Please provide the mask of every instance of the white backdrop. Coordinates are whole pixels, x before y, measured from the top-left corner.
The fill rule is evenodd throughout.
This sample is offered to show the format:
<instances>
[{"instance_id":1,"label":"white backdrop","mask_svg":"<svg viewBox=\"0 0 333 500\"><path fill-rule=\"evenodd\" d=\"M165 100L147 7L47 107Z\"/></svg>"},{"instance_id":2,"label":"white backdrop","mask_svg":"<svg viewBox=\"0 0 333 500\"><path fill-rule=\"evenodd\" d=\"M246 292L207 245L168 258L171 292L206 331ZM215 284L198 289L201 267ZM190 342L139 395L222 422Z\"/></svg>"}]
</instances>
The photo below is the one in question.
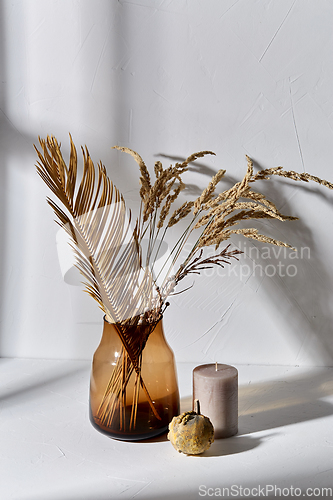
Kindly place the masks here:
<instances>
[{"instance_id":1,"label":"white backdrop","mask_svg":"<svg viewBox=\"0 0 333 500\"><path fill-rule=\"evenodd\" d=\"M212 149L217 155L199 160L184 179L191 185L183 197L198 195L219 168L227 169L225 185L242 178L246 170L245 154L251 155L259 169L277 166L313 174L333 181L333 56L333 3L325 0L118 0L4 0L0 1L1 129L0 271L1 281L0 356L60 358L91 358L101 334L102 316L96 304L78 288L64 283L57 256L55 219L44 198L50 194L34 170L36 158L32 144L48 134L56 135L67 156L69 131L78 147L86 143L95 162L102 160L115 184L134 205L138 197L138 169L133 159L110 149L115 143L138 151L151 168L158 158L167 164L202 149ZM165 332L178 361L275 364L333 365L333 263L333 192L316 185L300 185L276 178L271 185L261 186L282 212L301 217L297 222L257 226L276 238L288 241L299 249L298 256L235 238L232 242L244 250L244 256L227 271L190 280L191 290L175 297L165 315Z\"/></svg>"}]
</instances>

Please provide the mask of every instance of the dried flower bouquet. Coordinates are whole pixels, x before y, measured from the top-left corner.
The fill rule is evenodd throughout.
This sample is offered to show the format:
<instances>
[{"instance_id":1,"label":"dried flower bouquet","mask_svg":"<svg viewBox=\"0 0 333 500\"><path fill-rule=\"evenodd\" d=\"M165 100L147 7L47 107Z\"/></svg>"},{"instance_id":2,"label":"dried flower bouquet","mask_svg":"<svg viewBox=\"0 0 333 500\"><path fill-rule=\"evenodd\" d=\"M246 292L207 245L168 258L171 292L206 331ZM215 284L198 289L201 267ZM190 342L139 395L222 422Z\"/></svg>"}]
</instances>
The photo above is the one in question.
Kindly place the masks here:
<instances>
[{"instance_id":1,"label":"dried flower bouquet","mask_svg":"<svg viewBox=\"0 0 333 500\"><path fill-rule=\"evenodd\" d=\"M77 170L77 152L72 139L68 166L63 158L60 145L52 135L45 140L39 139L41 151L36 148L38 156L37 171L54 195L63 204L61 209L51 198L46 199L57 216L57 222L69 234L76 259L76 265L83 276L86 291L96 300L106 316L106 320L115 324L122 343L122 352L107 387L99 409L99 418L106 424L111 421L116 410L125 411L126 389L129 380L134 371L136 383L132 404L131 427L135 428L136 412L140 389L144 390L154 415L159 418L141 374L142 353L151 332L168 304L167 299L174 291L178 283L190 274L198 274L209 267L227 264L241 252L226 246L221 250L219 246L229 239L232 233L271 244L293 248L288 244L259 233L256 228L238 227L242 221L265 219L277 219L281 221L291 221L298 218L281 214L275 204L260 193L252 189L253 184L260 180L269 180L271 176L280 176L296 181L313 181L333 190L333 184L310 174L284 171L282 167L270 168L254 173L252 160L247 156L247 170L243 179L230 188L216 194L216 188L225 174L225 170L218 171L197 199L184 202L179 208L173 209L174 204L185 186L182 177L191 162L206 155L214 155L212 151L204 151L191 155L183 162L164 168L159 160L154 165L155 180L153 182L143 159L131 149L116 146L115 148L131 155L139 166L141 207L140 212L132 227L131 213L127 211L123 197L111 182L103 165L94 166L87 148L82 148L83 158L83 174L79 181ZM170 228L186 217L189 222L160 269L156 270L156 263L160 256L162 244ZM180 262L186 244L192 234L196 234L195 242L184 259ZM203 248L214 245L215 255L205 258ZM144 239L147 249L143 250Z\"/></svg>"}]
</instances>

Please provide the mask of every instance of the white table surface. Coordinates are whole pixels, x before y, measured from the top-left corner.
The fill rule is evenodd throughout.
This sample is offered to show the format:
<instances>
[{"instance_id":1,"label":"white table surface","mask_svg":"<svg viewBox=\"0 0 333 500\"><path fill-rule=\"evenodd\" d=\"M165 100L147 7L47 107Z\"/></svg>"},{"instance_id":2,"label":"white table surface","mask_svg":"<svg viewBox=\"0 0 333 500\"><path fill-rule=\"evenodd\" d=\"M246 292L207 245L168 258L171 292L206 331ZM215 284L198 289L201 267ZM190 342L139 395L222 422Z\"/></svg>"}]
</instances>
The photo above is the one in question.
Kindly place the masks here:
<instances>
[{"instance_id":1,"label":"white table surface","mask_svg":"<svg viewBox=\"0 0 333 500\"><path fill-rule=\"evenodd\" d=\"M182 500L202 498L216 498L224 492L223 498L254 498L268 496L295 498L295 493L324 499L327 491L321 488L333 488L333 368L286 367L237 365L239 373L239 434L229 439L215 441L209 450L200 456L187 456L177 453L165 436L143 442L122 442L111 439L93 429L88 417L88 397L90 366L89 361L62 361L1 358L0 364L0 500L48 500L171 499ZM196 364L183 363L178 365L178 372L182 412L191 408L192 370Z\"/></svg>"}]
</instances>

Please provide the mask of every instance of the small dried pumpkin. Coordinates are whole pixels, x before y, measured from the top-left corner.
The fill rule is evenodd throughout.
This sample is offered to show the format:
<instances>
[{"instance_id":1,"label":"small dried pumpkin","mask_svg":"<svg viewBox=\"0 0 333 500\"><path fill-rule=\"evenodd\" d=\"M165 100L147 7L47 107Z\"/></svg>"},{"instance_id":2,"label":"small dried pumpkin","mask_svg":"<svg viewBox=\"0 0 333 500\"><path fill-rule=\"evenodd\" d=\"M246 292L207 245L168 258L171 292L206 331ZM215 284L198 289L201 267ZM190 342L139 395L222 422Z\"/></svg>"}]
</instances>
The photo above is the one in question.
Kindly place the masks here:
<instances>
[{"instance_id":1,"label":"small dried pumpkin","mask_svg":"<svg viewBox=\"0 0 333 500\"><path fill-rule=\"evenodd\" d=\"M200 414L199 400L195 400L195 405L196 411L190 411L173 418L169 425L169 432L167 436L176 450L188 455L195 455L200 454L209 448L214 439L214 428L209 418Z\"/></svg>"}]
</instances>

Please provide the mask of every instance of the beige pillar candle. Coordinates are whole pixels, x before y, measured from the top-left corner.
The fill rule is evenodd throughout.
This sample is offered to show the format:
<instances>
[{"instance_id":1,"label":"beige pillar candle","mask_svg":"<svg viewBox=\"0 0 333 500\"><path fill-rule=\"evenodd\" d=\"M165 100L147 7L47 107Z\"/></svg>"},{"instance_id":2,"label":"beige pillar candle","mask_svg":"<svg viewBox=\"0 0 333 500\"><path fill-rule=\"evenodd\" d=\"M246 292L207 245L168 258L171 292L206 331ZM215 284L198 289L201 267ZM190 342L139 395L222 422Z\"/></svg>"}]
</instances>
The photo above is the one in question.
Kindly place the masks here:
<instances>
[{"instance_id":1,"label":"beige pillar candle","mask_svg":"<svg viewBox=\"0 0 333 500\"><path fill-rule=\"evenodd\" d=\"M238 372L236 368L228 365L215 363L213 364L200 365L193 370L193 405L195 400L198 399L200 403L200 410L202 415L209 417L214 427L214 439L230 437L238 432Z\"/></svg>"}]
</instances>

